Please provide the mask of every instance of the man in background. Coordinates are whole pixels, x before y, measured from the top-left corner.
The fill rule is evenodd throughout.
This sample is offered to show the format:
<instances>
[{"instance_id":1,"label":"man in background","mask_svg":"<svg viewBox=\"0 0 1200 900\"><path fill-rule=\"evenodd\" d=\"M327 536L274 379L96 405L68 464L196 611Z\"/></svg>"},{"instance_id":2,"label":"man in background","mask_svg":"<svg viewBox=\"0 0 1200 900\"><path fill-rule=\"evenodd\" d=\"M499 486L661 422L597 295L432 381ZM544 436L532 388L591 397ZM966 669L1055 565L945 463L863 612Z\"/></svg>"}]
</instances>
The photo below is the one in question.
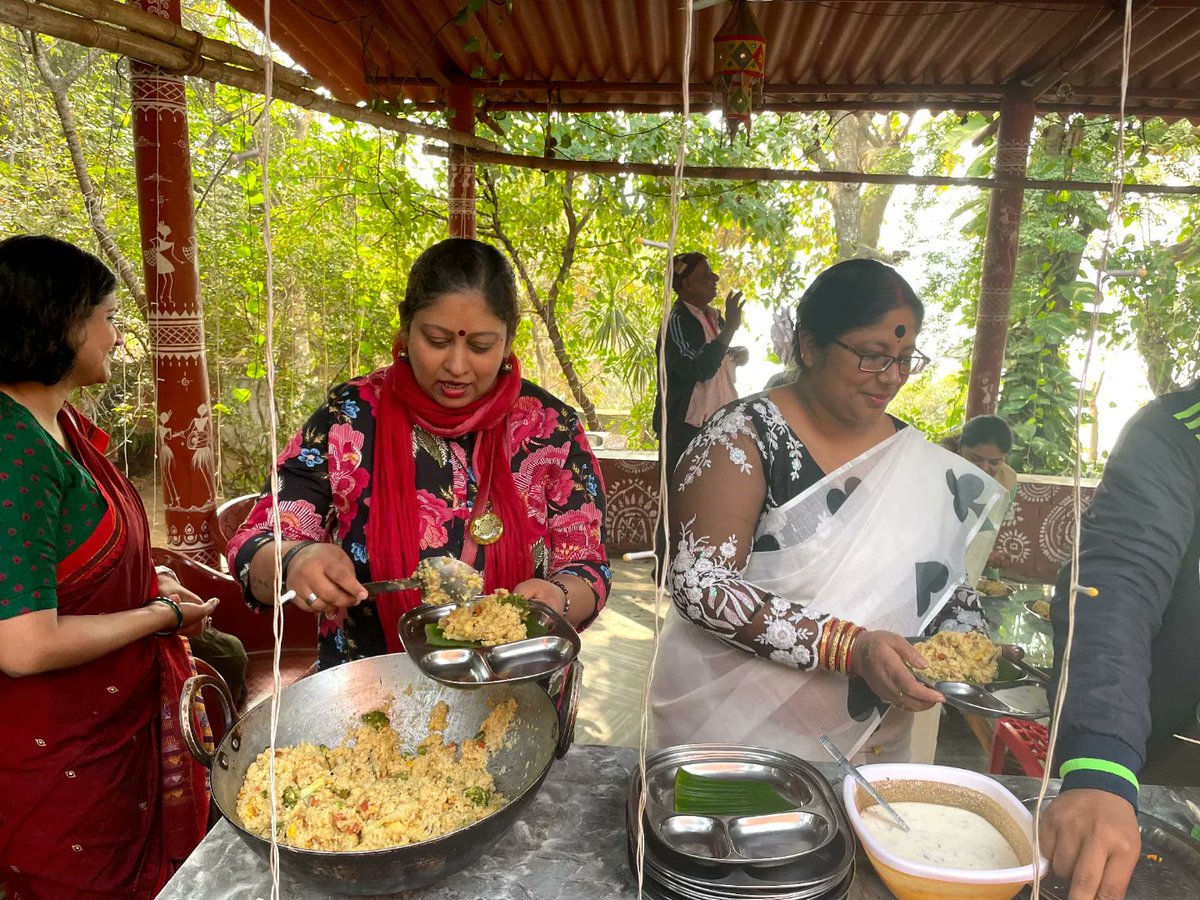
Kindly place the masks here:
<instances>
[{"instance_id":1,"label":"man in background","mask_svg":"<svg viewBox=\"0 0 1200 900\"><path fill-rule=\"evenodd\" d=\"M678 297L669 314L665 335L659 340L658 355L666 374L665 396L666 410L664 431L661 382L654 407L653 427L660 440L660 460L669 481L675 466L703 422L714 412L738 397L734 384L734 368L749 361L749 353L745 347L730 347L730 343L742 320L743 297L741 291L730 291L726 298L724 317L712 306L717 296L718 277L702 253L689 252L676 255L673 261L672 287Z\"/></svg>"}]
</instances>

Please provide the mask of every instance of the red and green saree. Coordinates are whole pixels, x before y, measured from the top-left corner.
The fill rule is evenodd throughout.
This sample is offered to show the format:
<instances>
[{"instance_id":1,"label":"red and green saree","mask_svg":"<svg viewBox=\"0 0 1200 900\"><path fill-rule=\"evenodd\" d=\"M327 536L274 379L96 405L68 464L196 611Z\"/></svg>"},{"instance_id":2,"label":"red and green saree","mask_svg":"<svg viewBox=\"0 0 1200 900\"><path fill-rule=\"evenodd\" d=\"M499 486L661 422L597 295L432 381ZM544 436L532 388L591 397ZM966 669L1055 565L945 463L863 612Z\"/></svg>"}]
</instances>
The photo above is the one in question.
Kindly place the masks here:
<instances>
[{"instance_id":1,"label":"red and green saree","mask_svg":"<svg viewBox=\"0 0 1200 900\"><path fill-rule=\"evenodd\" d=\"M174 637L140 639L117 651L77 667L19 678L0 675L0 864L0 882L7 885L9 900L152 897L203 836L208 804L203 777L180 740L176 707L182 682L193 669L185 639ZM62 615L97 615L138 608L157 593L146 516L135 489L104 456L108 436L67 406L58 417L75 455L64 452L20 405L0 393L0 619L53 607Z\"/></svg>"}]
</instances>

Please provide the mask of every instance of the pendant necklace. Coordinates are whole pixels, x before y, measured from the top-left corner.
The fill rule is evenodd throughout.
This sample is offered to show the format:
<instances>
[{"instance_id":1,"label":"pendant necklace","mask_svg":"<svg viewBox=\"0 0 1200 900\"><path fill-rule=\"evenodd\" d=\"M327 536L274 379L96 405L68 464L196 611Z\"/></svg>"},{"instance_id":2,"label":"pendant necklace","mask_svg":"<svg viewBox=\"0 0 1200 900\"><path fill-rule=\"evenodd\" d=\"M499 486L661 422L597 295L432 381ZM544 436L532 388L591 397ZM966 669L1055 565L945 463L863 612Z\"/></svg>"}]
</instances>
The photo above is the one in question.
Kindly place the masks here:
<instances>
[{"instance_id":1,"label":"pendant necklace","mask_svg":"<svg viewBox=\"0 0 1200 900\"><path fill-rule=\"evenodd\" d=\"M504 524L501 518L492 508L490 501L486 499L486 494L476 482L475 474L472 466L468 464L465 469L470 484L476 487L474 505L477 509L480 500L484 499L484 511L472 518L469 524L469 533L476 543L482 546L486 546L497 542L502 536L504 529Z\"/></svg>"},{"instance_id":2,"label":"pendant necklace","mask_svg":"<svg viewBox=\"0 0 1200 900\"><path fill-rule=\"evenodd\" d=\"M470 524L470 532L475 541L481 545L490 545L499 540L504 530L504 525L500 516L493 511L489 500L483 513L473 518Z\"/></svg>"}]
</instances>

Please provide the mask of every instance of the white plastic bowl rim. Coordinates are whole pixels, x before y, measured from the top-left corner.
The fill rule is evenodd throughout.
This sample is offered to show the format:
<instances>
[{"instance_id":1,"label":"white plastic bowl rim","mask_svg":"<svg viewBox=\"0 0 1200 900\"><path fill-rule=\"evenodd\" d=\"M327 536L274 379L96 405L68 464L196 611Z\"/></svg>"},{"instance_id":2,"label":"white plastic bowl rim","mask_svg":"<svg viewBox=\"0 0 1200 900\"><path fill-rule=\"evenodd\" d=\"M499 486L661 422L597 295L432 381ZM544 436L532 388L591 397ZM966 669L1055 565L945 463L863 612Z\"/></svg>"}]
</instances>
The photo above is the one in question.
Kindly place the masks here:
<instances>
[{"instance_id":1,"label":"white plastic bowl rim","mask_svg":"<svg viewBox=\"0 0 1200 900\"><path fill-rule=\"evenodd\" d=\"M873 835L867 832L855 803L856 784L852 778L846 777L843 783L843 801L852 826L859 838L881 862L899 871L915 876L938 881L982 885L1031 882L1034 878L1034 866L1030 865L1003 869L959 869L920 863L899 857L884 848ZM968 770L943 766L910 763L862 765L858 769L868 781L875 783L887 780L918 780L948 783L975 790L995 800L1025 831L1028 836L1032 837L1033 817L1020 801L1003 785L986 775ZM1040 857L1041 875L1046 876L1049 863L1044 857Z\"/></svg>"}]
</instances>

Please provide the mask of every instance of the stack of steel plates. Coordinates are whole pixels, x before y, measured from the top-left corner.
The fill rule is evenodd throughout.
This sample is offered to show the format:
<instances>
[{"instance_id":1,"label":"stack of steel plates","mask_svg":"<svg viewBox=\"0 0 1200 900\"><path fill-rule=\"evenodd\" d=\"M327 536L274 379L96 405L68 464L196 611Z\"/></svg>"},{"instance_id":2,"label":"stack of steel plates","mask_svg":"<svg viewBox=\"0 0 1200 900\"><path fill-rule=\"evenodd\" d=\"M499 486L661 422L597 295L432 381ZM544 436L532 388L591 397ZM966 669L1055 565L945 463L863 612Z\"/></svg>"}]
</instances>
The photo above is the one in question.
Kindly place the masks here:
<instances>
[{"instance_id":1,"label":"stack of steel plates","mask_svg":"<svg viewBox=\"0 0 1200 900\"><path fill-rule=\"evenodd\" d=\"M828 783L815 768L796 757L774 750L717 744L696 744L673 747L646 756L645 803L641 818L644 837L643 894L653 900L838 900L847 897L854 872L856 841L843 812ZM739 816L713 816L678 814L675 810L675 778L681 768L698 775L768 784L795 808L785 812ZM631 775L626 812L629 858L636 877L639 811L642 807L643 785L638 768Z\"/></svg>"}]
</instances>

